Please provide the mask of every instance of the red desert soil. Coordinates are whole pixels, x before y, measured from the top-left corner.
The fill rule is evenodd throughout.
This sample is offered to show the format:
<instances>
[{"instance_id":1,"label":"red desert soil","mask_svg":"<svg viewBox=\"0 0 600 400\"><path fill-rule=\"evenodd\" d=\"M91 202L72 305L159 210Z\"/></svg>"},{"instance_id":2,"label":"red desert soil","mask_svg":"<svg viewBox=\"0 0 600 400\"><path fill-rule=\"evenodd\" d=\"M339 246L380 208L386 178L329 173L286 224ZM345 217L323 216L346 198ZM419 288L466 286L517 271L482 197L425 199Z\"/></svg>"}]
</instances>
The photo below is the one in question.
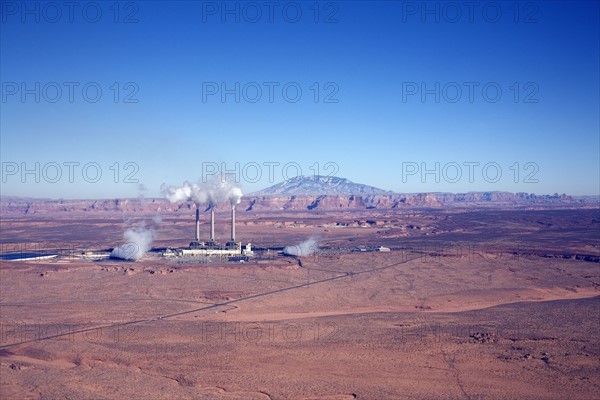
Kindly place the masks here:
<instances>
[{"instance_id":1,"label":"red desert soil","mask_svg":"<svg viewBox=\"0 0 600 400\"><path fill-rule=\"evenodd\" d=\"M65 212L30 216L2 215L2 252L53 248L61 255L51 260L0 262L0 398L5 399L267 399L343 400L352 399L600 399L600 246L598 209L542 210L401 210L248 212L238 213L238 240L255 243L264 259L246 263L202 264L163 259L159 252L151 252L138 262L111 260L93 261L79 257L80 251L108 249L121 244L127 215L94 212L93 217ZM185 246L193 233L193 209L186 213L164 212L157 229L156 247ZM300 242L314 235L321 249L316 255L297 258L263 253L260 248L279 248ZM217 239L226 240L228 229L227 213L218 213ZM358 247L374 248L381 245L391 248L390 252L358 251ZM200 230L207 232L206 219Z\"/></svg>"}]
</instances>

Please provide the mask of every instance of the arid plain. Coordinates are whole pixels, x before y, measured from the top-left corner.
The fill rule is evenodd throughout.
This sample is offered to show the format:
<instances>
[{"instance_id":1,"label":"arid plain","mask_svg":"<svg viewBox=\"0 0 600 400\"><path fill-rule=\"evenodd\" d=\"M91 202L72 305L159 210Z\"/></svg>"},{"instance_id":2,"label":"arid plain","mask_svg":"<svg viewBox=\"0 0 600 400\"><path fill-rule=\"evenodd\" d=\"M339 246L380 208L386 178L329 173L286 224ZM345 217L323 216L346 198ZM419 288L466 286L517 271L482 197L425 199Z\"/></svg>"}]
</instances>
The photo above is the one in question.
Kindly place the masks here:
<instances>
[{"instance_id":1,"label":"arid plain","mask_svg":"<svg viewBox=\"0 0 600 400\"><path fill-rule=\"evenodd\" d=\"M600 209L546 207L535 210L479 208L430 209L409 207L402 209L251 211L238 213L237 239L257 245L257 259L244 263L197 263L165 259L157 249L187 245L194 234L193 210L153 214L85 213L56 212L27 215L5 213L2 217L2 252L44 249L59 250L59 258L31 261L2 261L0 265L0 399L182 399L473 399L594 399L600 397ZM138 262L82 257L81 252L109 249L121 243L125 227L144 220L157 231L153 250ZM282 247L298 243L314 236L320 245L316 254L298 258L277 254ZM218 212L216 237L226 240L229 224L227 212ZM209 230L203 213L201 232ZM380 246L390 247L390 252L372 251Z\"/></svg>"}]
</instances>

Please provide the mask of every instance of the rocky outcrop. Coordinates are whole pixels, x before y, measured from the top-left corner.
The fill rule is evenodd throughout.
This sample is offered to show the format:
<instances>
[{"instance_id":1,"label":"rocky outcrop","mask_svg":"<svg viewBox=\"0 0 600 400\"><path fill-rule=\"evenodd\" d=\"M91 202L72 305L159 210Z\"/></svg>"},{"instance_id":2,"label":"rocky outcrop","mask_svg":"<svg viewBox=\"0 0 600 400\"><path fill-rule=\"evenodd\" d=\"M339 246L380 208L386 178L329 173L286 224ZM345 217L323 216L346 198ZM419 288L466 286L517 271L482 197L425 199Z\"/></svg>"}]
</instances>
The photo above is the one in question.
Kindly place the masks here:
<instances>
[{"instance_id":1,"label":"rocky outcrop","mask_svg":"<svg viewBox=\"0 0 600 400\"><path fill-rule=\"evenodd\" d=\"M411 207L433 208L444 207L527 207L561 205L571 205L576 206L587 205L593 207L598 207L598 200L571 197L566 195L539 195L523 193L493 192L473 192L460 194L442 193L394 194L376 195L340 195L244 196L238 208L238 212L254 212L284 210L307 211L357 209L397 209ZM0 202L0 212L4 215L25 215L66 212L93 213L159 213L182 212L188 213L195 207L192 202L174 204L162 199L63 200L3 198ZM229 209L229 204L219 204L216 211L225 211Z\"/></svg>"}]
</instances>

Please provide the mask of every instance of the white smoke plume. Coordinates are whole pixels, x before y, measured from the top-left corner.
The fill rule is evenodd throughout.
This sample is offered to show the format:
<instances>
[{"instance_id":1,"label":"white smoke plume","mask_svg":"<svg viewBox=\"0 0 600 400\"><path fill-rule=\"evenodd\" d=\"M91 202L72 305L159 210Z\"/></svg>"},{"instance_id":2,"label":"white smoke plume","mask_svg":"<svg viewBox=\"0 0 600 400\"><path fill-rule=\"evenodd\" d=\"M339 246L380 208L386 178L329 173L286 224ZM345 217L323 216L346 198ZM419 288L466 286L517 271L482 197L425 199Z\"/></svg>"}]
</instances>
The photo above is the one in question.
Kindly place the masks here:
<instances>
[{"instance_id":1,"label":"white smoke plume","mask_svg":"<svg viewBox=\"0 0 600 400\"><path fill-rule=\"evenodd\" d=\"M147 187L143 184L140 183L138 186L138 198L140 202L141 205L144 206L146 201L145 200L145 196L147 191Z\"/></svg>"},{"instance_id":2,"label":"white smoke plume","mask_svg":"<svg viewBox=\"0 0 600 400\"><path fill-rule=\"evenodd\" d=\"M315 254L318 250L318 242L316 238L311 237L307 240L296 245L284 247L283 252L286 254L296 256L309 256Z\"/></svg>"},{"instance_id":3,"label":"white smoke plume","mask_svg":"<svg viewBox=\"0 0 600 400\"><path fill-rule=\"evenodd\" d=\"M239 204L243 195L242 190L238 187L232 187L229 193L228 198L229 201L232 206Z\"/></svg>"},{"instance_id":4,"label":"white smoke plume","mask_svg":"<svg viewBox=\"0 0 600 400\"><path fill-rule=\"evenodd\" d=\"M179 187L173 186L167 186L163 184L162 191L166 198L172 203L176 203L188 201L193 201L197 206L201 204L207 204L212 207L221 202L227 201L233 206L239 203L243 195L241 189L233 183L229 182L221 177L217 177L205 183L193 183L186 181Z\"/></svg>"},{"instance_id":5,"label":"white smoke plume","mask_svg":"<svg viewBox=\"0 0 600 400\"><path fill-rule=\"evenodd\" d=\"M152 229L147 229L143 225L137 228L129 228L124 232L124 236L126 243L113 249L110 257L136 261L140 259L151 247L152 242L155 236L155 231Z\"/></svg>"}]
</instances>

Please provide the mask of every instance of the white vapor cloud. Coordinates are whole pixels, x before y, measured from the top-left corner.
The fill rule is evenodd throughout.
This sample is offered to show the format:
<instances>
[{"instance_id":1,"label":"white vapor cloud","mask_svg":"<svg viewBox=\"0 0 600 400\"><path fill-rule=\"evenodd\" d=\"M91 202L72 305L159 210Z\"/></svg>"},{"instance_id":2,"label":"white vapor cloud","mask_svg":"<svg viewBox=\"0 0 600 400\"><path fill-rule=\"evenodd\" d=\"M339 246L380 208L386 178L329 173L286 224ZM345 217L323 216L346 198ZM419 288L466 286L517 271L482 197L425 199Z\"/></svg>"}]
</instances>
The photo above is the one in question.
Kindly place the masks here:
<instances>
[{"instance_id":1,"label":"white vapor cloud","mask_svg":"<svg viewBox=\"0 0 600 400\"><path fill-rule=\"evenodd\" d=\"M311 238L296 245L284 247L283 252L286 254L296 256L307 256L312 255L318 251L318 243L316 238Z\"/></svg>"}]
</instances>

